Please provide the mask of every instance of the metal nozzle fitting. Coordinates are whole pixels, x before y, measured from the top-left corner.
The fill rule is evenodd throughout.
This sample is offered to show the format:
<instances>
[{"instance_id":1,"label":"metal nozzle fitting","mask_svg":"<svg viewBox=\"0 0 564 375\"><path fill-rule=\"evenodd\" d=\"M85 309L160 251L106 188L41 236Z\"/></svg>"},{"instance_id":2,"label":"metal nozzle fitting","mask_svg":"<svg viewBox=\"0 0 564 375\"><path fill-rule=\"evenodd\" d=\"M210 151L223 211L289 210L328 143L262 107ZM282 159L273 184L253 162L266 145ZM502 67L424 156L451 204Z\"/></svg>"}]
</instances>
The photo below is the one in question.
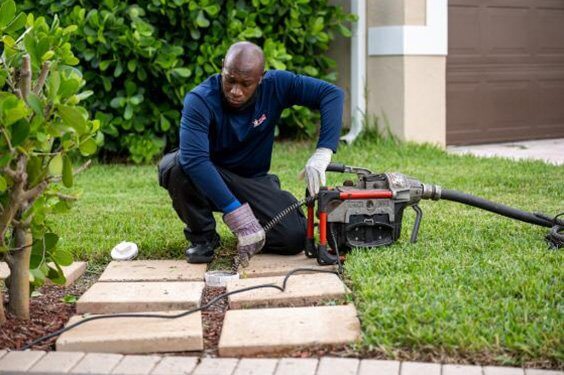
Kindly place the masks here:
<instances>
[{"instance_id":1,"label":"metal nozzle fitting","mask_svg":"<svg viewBox=\"0 0 564 375\"><path fill-rule=\"evenodd\" d=\"M441 197L441 187L438 185L434 185L422 184L423 190L422 196L421 197L422 199L426 199L439 200Z\"/></svg>"}]
</instances>

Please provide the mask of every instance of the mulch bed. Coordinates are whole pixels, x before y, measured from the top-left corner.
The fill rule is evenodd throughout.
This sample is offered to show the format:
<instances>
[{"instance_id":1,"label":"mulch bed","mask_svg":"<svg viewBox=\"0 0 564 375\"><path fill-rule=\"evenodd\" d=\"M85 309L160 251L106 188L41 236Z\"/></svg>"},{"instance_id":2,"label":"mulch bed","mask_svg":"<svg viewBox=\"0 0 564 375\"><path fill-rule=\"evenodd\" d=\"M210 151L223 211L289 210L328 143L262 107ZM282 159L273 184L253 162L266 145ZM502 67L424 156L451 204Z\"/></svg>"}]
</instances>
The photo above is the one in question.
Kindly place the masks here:
<instances>
[{"instance_id":1,"label":"mulch bed","mask_svg":"<svg viewBox=\"0 0 564 375\"><path fill-rule=\"evenodd\" d=\"M73 295L78 299L97 279L97 275L84 275L81 279L68 288L51 285L41 287L38 291L40 295L32 297L30 304L30 321L18 319L6 311L7 321L0 328L0 349L17 350L36 339L61 329L76 312L75 304L63 302L63 298L68 295ZM223 323L224 316L228 306L226 297L202 312L202 320L204 340L204 356L217 356L219 339ZM201 304L204 305L220 294L225 293L226 289L222 288L204 287ZM56 336L42 343L34 346L31 349L50 351L55 350ZM4 303L7 307L8 299L6 291L4 291ZM199 353L190 353L195 356Z\"/></svg>"},{"instance_id":2,"label":"mulch bed","mask_svg":"<svg viewBox=\"0 0 564 375\"><path fill-rule=\"evenodd\" d=\"M81 295L94 283L97 278L96 276L87 274L69 287L64 287L53 285L47 285L38 289L39 295L32 297L30 301L30 320L28 321L19 319L6 311L7 321L0 328L0 349L6 349L15 350L20 349L27 344L44 335L54 332L63 327L70 318L76 311L75 304L65 303L62 299L68 295L76 296L77 299ZM55 345L56 337L52 338L31 348L35 350L55 350ZM4 291L4 299L5 307L7 306L8 298L6 291Z\"/></svg>"}]
</instances>

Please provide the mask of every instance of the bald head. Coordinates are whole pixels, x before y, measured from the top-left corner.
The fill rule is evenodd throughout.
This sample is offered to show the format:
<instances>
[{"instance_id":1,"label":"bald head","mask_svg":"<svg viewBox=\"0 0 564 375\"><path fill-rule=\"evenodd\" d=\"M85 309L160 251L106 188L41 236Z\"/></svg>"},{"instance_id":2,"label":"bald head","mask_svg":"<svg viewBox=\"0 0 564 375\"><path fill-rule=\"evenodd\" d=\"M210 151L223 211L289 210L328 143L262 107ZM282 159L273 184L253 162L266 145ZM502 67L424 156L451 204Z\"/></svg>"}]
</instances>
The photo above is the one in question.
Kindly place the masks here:
<instances>
[{"instance_id":1,"label":"bald head","mask_svg":"<svg viewBox=\"0 0 564 375\"><path fill-rule=\"evenodd\" d=\"M233 108L241 108L250 103L262 79L265 65L263 50L258 46L249 42L237 42L229 48L224 59L221 77L223 94L229 106Z\"/></svg>"},{"instance_id":2,"label":"bald head","mask_svg":"<svg viewBox=\"0 0 564 375\"><path fill-rule=\"evenodd\" d=\"M226 54L224 61L224 67L228 67L231 70L243 73L252 73L258 71L261 75L264 70L264 55L262 49L254 43L248 42L238 42L232 45L231 45Z\"/></svg>"}]
</instances>

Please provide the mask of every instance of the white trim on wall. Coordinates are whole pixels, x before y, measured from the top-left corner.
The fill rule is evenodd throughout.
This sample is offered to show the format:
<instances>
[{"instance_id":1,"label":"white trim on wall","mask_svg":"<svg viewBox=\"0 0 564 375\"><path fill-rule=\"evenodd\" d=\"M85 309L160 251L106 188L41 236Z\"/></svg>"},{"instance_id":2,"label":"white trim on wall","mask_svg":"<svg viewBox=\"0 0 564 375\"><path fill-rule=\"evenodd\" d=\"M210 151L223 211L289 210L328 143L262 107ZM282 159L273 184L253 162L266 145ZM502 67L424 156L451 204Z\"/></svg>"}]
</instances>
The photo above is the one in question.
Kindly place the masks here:
<instances>
[{"instance_id":1,"label":"white trim on wall","mask_svg":"<svg viewBox=\"0 0 564 375\"><path fill-rule=\"evenodd\" d=\"M447 0L426 0L426 26L420 26L407 25L401 26L392 26L370 27L368 33L368 52L370 56L387 55L433 55L446 56L448 48L448 5Z\"/></svg>"}]
</instances>

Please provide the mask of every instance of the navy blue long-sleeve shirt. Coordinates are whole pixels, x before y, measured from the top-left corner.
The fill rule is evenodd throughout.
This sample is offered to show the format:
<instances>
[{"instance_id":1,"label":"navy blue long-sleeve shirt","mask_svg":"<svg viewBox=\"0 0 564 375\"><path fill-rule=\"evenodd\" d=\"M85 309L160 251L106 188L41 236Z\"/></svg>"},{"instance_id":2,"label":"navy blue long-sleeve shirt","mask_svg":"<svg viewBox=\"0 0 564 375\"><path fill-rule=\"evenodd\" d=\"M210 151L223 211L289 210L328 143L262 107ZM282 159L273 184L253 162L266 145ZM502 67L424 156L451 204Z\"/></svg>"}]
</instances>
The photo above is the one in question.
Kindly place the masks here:
<instances>
[{"instance_id":1,"label":"navy blue long-sleeve shirt","mask_svg":"<svg viewBox=\"0 0 564 375\"><path fill-rule=\"evenodd\" d=\"M217 74L207 79L185 96L180 129L180 151L179 162L184 171L217 207L225 212L238 201L225 184L214 166L219 166L245 177L253 177L265 175L269 171L274 140L275 126L283 110L295 104L321 110L321 127L317 148L324 147L336 152L341 128L344 97L343 91L336 86L321 80L285 71L270 70L266 72L254 97L254 103L242 110L231 110L222 101L221 82L221 75Z\"/></svg>"}]
</instances>

